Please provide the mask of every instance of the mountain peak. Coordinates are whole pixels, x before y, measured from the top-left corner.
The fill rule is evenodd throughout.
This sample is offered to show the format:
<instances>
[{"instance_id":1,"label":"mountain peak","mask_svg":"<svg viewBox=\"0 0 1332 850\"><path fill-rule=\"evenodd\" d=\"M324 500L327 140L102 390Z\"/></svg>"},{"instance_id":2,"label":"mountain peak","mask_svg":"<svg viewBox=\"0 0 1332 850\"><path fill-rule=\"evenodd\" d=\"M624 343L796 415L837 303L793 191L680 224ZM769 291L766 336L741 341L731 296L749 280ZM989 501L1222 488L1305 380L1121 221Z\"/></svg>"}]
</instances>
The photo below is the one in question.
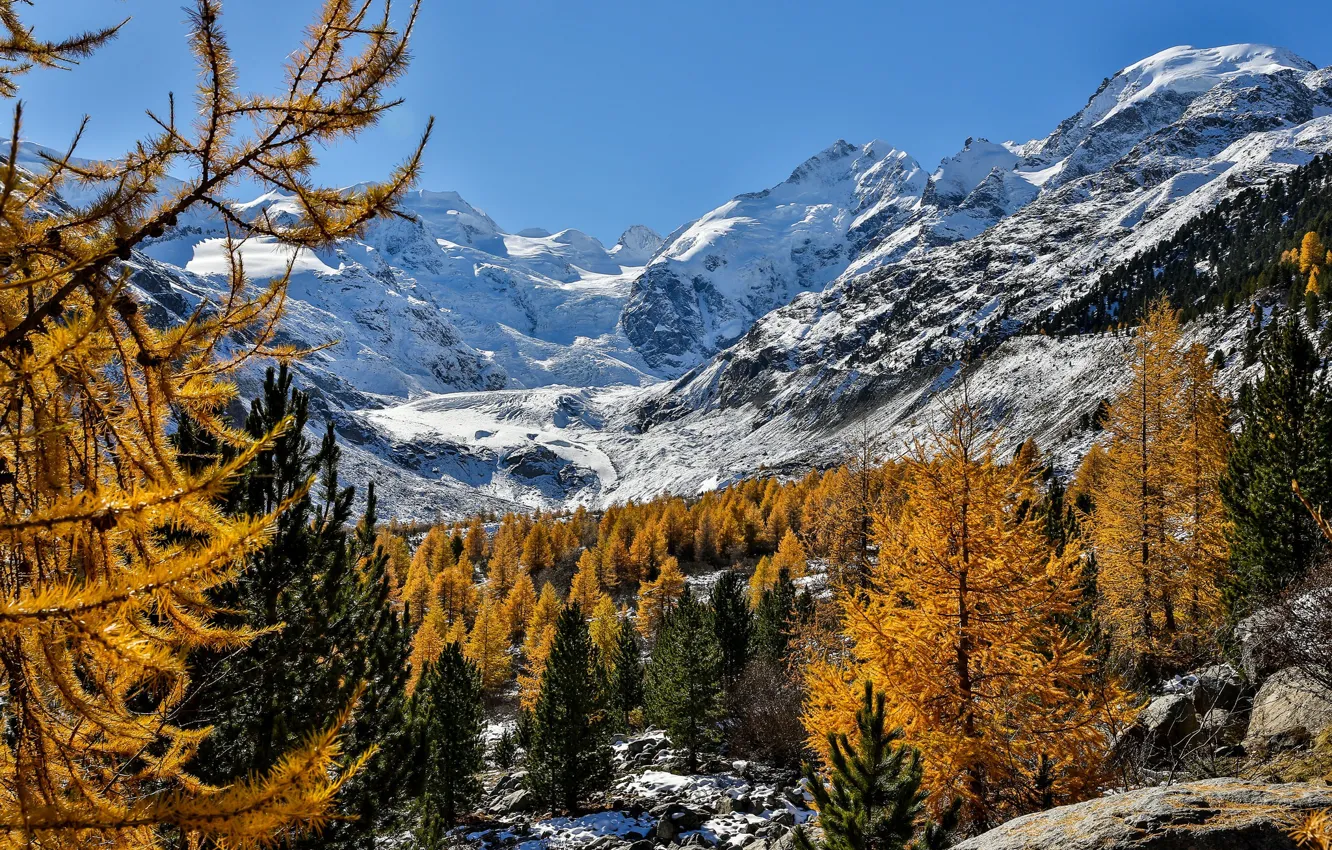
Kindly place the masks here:
<instances>
[{"instance_id":1,"label":"mountain peak","mask_svg":"<svg viewBox=\"0 0 1332 850\"><path fill-rule=\"evenodd\" d=\"M1167 91L1185 95L1202 93L1223 82L1246 76L1269 75L1285 71L1306 72L1317 69L1314 64L1286 49L1260 44L1236 44L1210 48L1179 46L1166 49L1126 67L1113 76L1109 85L1093 99L1093 104L1100 100L1098 121L1103 121L1123 109Z\"/></svg>"},{"instance_id":2,"label":"mountain peak","mask_svg":"<svg viewBox=\"0 0 1332 850\"><path fill-rule=\"evenodd\" d=\"M631 226L624 231L609 252L621 264L627 266L645 265L655 252L662 246L664 239L652 229L644 225L638 224Z\"/></svg>"}]
</instances>

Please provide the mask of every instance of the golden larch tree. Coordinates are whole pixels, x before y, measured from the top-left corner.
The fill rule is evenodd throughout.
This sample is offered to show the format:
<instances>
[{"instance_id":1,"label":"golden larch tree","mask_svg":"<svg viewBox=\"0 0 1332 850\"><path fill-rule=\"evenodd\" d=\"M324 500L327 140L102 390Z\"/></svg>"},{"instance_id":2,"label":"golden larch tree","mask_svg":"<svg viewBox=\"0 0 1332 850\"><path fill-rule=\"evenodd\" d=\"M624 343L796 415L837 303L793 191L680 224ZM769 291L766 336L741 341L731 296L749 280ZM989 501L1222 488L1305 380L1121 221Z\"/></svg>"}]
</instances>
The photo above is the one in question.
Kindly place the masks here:
<instances>
[{"instance_id":1,"label":"golden larch tree","mask_svg":"<svg viewBox=\"0 0 1332 850\"><path fill-rule=\"evenodd\" d=\"M475 612L479 594L475 584L470 562L465 561L448 565L436 576L432 588L433 604L438 607L447 623L452 626L455 622L466 622Z\"/></svg>"},{"instance_id":2,"label":"golden larch tree","mask_svg":"<svg viewBox=\"0 0 1332 850\"><path fill-rule=\"evenodd\" d=\"M253 635L216 626L208 591L232 580L270 536L277 516L227 516L218 502L236 476L276 435L255 439L228 423L222 411L239 395L231 377L252 358L298 354L274 343L284 306L287 275L260 286L247 279L239 257L243 239L269 239L296 251L332 245L393 211L419 171L419 151L386 182L341 191L314 182L315 150L365 130L396 102L385 94L405 70L414 9L397 30L382 3L322 2L304 44L291 54L276 96L240 93L216 0L193 0L188 13L189 41L200 73L190 120L179 122L174 103L150 117L155 129L122 158L94 163L74 159L78 140L36 169L19 167L22 107L17 107L0 168L0 422L0 685L4 692L5 746L0 748L0 833L6 846L65 848L237 847L279 842L329 821L338 789L360 762L340 753L336 731L347 718L329 718L329 729L263 775L220 789L193 778L188 766L207 730L178 727L191 651L240 645ZM218 296L199 303L187 322L164 328L151 324L131 282L136 249L197 210L216 216L231 231L223 246L229 272ZM0 0L0 96L15 97L20 75L35 68L68 68L115 35L114 27L46 43L24 25L20 2ZM169 435L185 420L227 447L229 459L200 469L182 461ZM279 221L238 211L227 193L256 183L288 197L296 215ZM75 181L87 202L60 196Z\"/></svg>"},{"instance_id":3,"label":"golden larch tree","mask_svg":"<svg viewBox=\"0 0 1332 850\"><path fill-rule=\"evenodd\" d=\"M539 521L533 525L523 544L521 558L523 566L532 572L551 568L554 564L554 557L551 544L549 530L545 521Z\"/></svg>"},{"instance_id":4,"label":"golden larch tree","mask_svg":"<svg viewBox=\"0 0 1332 850\"><path fill-rule=\"evenodd\" d=\"M450 627L439 606L435 604L428 607L423 619L413 638L412 651L409 658L410 673L407 685L407 693L412 695L428 666L437 660L450 640Z\"/></svg>"},{"instance_id":5,"label":"golden larch tree","mask_svg":"<svg viewBox=\"0 0 1332 850\"><path fill-rule=\"evenodd\" d=\"M827 730L852 730L855 700L848 681L867 678L886 695L890 724L904 728L906 741L921 749L932 803L936 810L961 797L966 825L977 830L1024 812L1084 797L1096 790L1112 725L1121 708L1117 694L1098 686L1095 661L1085 645L1058 625L1058 618L1071 612L1078 598L1076 554L1056 555L1040 521L1021 508L1034 493L1033 470L995 461L996 437L982 435L976 411L964 406L952 413L948 429L927 445L917 444L907 462L905 505L875 522L879 560L862 591L842 594L843 626L851 655L839 665L817 664L810 668L806 723L812 747L825 747Z\"/></svg>"},{"instance_id":6,"label":"golden larch tree","mask_svg":"<svg viewBox=\"0 0 1332 850\"><path fill-rule=\"evenodd\" d=\"M476 664L481 677L482 686L485 691L494 691L508 681L511 672L509 630L499 603L488 595L479 606L466 646L466 657Z\"/></svg>"},{"instance_id":7,"label":"golden larch tree","mask_svg":"<svg viewBox=\"0 0 1332 850\"><path fill-rule=\"evenodd\" d=\"M552 649L556 633L556 623L563 606L552 584L546 581L525 627L526 633L523 646L524 672L518 677L520 703L526 710L533 708L540 691L541 681L548 658Z\"/></svg>"},{"instance_id":8,"label":"golden larch tree","mask_svg":"<svg viewBox=\"0 0 1332 850\"><path fill-rule=\"evenodd\" d=\"M483 562L486 552L486 537L483 524L479 516L474 516L469 521L464 539L464 550L475 565Z\"/></svg>"},{"instance_id":9,"label":"golden larch tree","mask_svg":"<svg viewBox=\"0 0 1332 850\"><path fill-rule=\"evenodd\" d=\"M1148 676L1188 661L1188 652L1206 638L1216 614L1215 585L1224 553L1222 517L1217 487L1225 456L1224 410L1214 388L1204 351L1194 351L1191 375L1181 348L1178 317L1163 298L1152 303L1126 354L1126 366L1133 380L1111 405L1106 428L1109 440L1091 515L1091 538L1097 559L1097 615L1119 657ZM1199 619L1195 623L1182 608L1196 602ZM1197 540L1180 536L1197 533Z\"/></svg>"},{"instance_id":10,"label":"golden larch tree","mask_svg":"<svg viewBox=\"0 0 1332 850\"><path fill-rule=\"evenodd\" d=\"M534 585L530 575L526 570L521 570L505 597L505 613L511 634L515 639L522 635L537 603L537 597Z\"/></svg>"},{"instance_id":11,"label":"golden larch tree","mask_svg":"<svg viewBox=\"0 0 1332 850\"><path fill-rule=\"evenodd\" d=\"M522 546L521 533L515 515L509 514L504 517L491 542L488 564L488 577L491 584L499 592L506 592L516 578L519 571Z\"/></svg>"},{"instance_id":12,"label":"golden larch tree","mask_svg":"<svg viewBox=\"0 0 1332 850\"><path fill-rule=\"evenodd\" d=\"M539 645L546 632L553 629L563 605L558 593L550 582L546 582L524 626L525 636L523 651L530 661L533 654L532 650Z\"/></svg>"},{"instance_id":13,"label":"golden larch tree","mask_svg":"<svg viewBox=\"0 0 1332 850\"><path fill-rule=\"evenodd\" d=\"M601 594L591 610L591 621L589 626L590 636L596 649L599 663L605 668L612 668L615 662L620 630L620 615L612 599L607 594Z\"/></svg>"},{"instance_id":14,"label":"golden larch tree","mask_svg":"<svg viewBox=\"0 0 1332 850\"><path fill-rule=\"evenodd\" d=\"M1187 644L1180 648L1194 659L1207 649L1216 649L1213 637L1224 619L1221 595L1228 563L1227 520L1219 486L1226 467L1231 442L1228 405L1215 385L1215 371L1205 348L1196 344L1185 350L1178 406L1182 427L1174 455L1175 495L1167 543L1178 579L1177 619Z\"/></svg>"},{"instance_id":15,"label":"golden larch tree","mask_svg":"<svg viewBox=\"0 0 1332 850\"><path fill-rule=\"evenodd\" d=\"M791 579L804 577L808 569L805 547L793 530L788 529L783 536L777 551L772 559L774 570L778 572L785 570Z\"/></svg>"},{"instance_id":16,"label":"golden larch tree","mask_svg":"<svg viewBox=\"0 0 1332 850\"><path fill-rule=\"evenodd\" d=\"M569 594L569 601L580 605L585 613L591 613L601 595L601 584L599 576L599 560L593 550L584 550L579 559L577 567L571 582Z\"/></svg>"},{"instance_id":17,"label":"golden larch tree","mask_svg":"<svg viewBox=\"0 0 1332 850\"><path fill-rule=\"evenodd\" d=\"M751 576L748 585L748 595L751 608L757 608L765 590L775 585L778 577L778 573L771 556L762 556L756 564L754 572Z\"/></svg>"},{"instance_id":18,"label":"golden larch tree","mask_svg":"<svg viewBox=\"0 0 1332 850\"><path fill-rule=\"evenodd\" d=\"M654 635L658 626L669 612L675 608L685 589L686 581L675 557L668 556L661 566L658 576L654 579L640 583L637 623L639 630L646 636Z\"/></svg>"}]
</instances>

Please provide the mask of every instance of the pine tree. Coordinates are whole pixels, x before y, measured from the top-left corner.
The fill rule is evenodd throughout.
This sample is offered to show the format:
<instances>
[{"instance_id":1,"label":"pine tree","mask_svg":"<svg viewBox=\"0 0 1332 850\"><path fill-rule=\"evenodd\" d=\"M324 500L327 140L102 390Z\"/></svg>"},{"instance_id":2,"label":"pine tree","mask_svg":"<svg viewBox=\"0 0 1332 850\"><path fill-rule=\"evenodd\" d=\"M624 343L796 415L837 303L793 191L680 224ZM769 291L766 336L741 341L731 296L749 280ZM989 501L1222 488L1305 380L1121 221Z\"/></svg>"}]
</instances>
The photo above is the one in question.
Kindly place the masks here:
<instances>
[{"instance_id":1,"label":"pine tree","mask_svg":"<svg viewBox=\"0 0 1332 850\"><path fill-rule=\"evenodd\" d=\"M511 669L509 654L509 630L499 605L488 595L481 603L466 646L466 656L479 670L482 689L487 692L492 692L509 680Z\"/></svg>"},{"instance_id":2,"label":"pine tree","mask_svg":"<svg viewBox=\"0 0 1332 850\"><path fill-rule=\"evenodd\" d=\"M786 574L780 573L772 586L763 592L755 609L752 645L752 655L775 662L781 662L786 660L796 629L796 592L794 584Z\"/></svg>"},{"instance_id":3,"label":"pine tree","mask_svg":"<svg viewBox=\"0 0 1332 850\"><path fill-rule=\"evenodd\" d=\"M616 727L627 732L632 726L633 713L643 706L645 684L643 663L636 629L628 617L623 617L620 622L612 668L607 687L608 707Z\"/></svg>"},{"instance_id":4,"label":"pine tree","mask_svg":"<svg viewBox=\"0 0 1332 850\"><path fill-rule=\"evenodd\" d=\"M748 604L742 574L727 570L714 585L710 602L714 631L720 653L722 679L728 686L739 678L749 660L754 627L753 616Z\"/></svg>"},{"instance_id":5,"label":"pine tree","mask_svg":"<svg viewBox=\"0 0 1332 850\"><path fill-rule=\"evenodd\" d=\"M0 516L0 560L4 561L0 653L7 723L0 765L0 825L13 845L49 848L191 846L207 841L231 846L279 840L328 823L342 787L364 761L347 757L335 730L344 726L348 705L340 706L269 771L220 787L199 783L194 758L208 731L185 727L192 653L242 647L253 634L218 625L209 593L236 578L267 541L287 503L261 515L227 514L217 504L237 474L290 427L255 438L226 422L223 410L237 397L232 379L257 357L299 354L277 343L287 279L252 287L234 250L238 240L263 235L281 246L325 247L357 233L373 217L389 215L420 169L417 155L385 183L334 191L313 184L312 145L331 145L365 130L396 102L384 94L405 71L411 20L392 28L376 8L324 2L308 39L291 57L277 96L239 92L217 1L195 0L188 14L189 40L201 75L189 122L179 125L170 113L123 157L91 163L73 159L78 141L37 168L20 164L21 110L16 110L0 169L0 255L5 258L0 300L0 443L5 446ZM278 225L263 217L236 218L221 253L227 264L221 297L208 299L186 323L166 328L151 321L125 262L189 211L227 209L232 188L249 180L291 196L294 213ZM73 66L117 34L113 26L48 43L23 22L28 4L0 1L0 96L14 98L21 75L35 69ZM222 458L193 466L169 436L195 427L226 448ZM76 181L97 191L59 196Z\"/></svg>"},{"instance_id":6,"label":"pine tree","mask_svg":"<svg viewBox=\"0 0 1332 850\"><path fill-rule=\"evenodd\" d=\"M842 597L843 628L851 650L844 668L815 665L809 669L806 721L812 747L826 747L825 732L850 729L856 709L847 699L846 671L871 681L886 698L888 723L904 728L906 742L922 750L927 787L936 813L946 809L946 801L962 796L964 822L977 830L1040 805L1040 801L1077 799L1097 789L1107 741L1103 731L1119 719L1124 709L1113 683L1098 682L1095 661L1085 645L1057 625L1079 601L1077 553L1056 554L1044 532L1042 518L1022 509L1033 493L1034 471L995 461L995 436L982 436L981 416L965 405L951 413L949 430L912 449L904 476L906 504L877 520L879 562L864 591Z\"/></svg>"},{"instance_id":7,"label":"pine tree","mask_svg":"<svg viewBox=\"0 0 1332 850\"><path fill-rule=\"evenodd\" d=\"M291 506L278 523L274 539L254 556L242 581L215 590L213 600L237 623L266 633L238 651L196 657L194 679L210 683L190 699L194 720L215 727L218 738L204 743L199 752L200 776L220 785L275 768L280 753L296 747L360 694L361 712L344 732L361 749L379 748L364 772L343 790L343 805L358 818L332 824L318 840L323 847L355 846L376 828L388 825L405 780L401 755L407 744L404 720L408 637L392 607L384 554L375 548L376 498L372 487L367 494L367 512L354 531L349 524L353 491L338 484L339 450L330 424L316 451L304 436L308 398L291 387L290 372L285 368L267 373L263 395L254 403L245 428L254 436L269 432L278 421L291 420L293 428L271 450L259 453L228 497L228 510L257 515L285 502ZM318 481L319 499L302 492L313 475Z\"/></svg>"},{"instance_id":8,"label":"pine tree","mask_svg":"<svg viewBox=\"0 0 1332 850\"><path fill-rule=\"evenodd\" d=\"M1288 316L1270 333L1261 350L1262 378L1241 388L1236 407L1241 425L1220 488L1231 525L1230 533L1232 581L1226 590L1228 606L1238 617L1304 574L1307 567L1325 551L1325 544L1310 516L1292 490L1292 481L1298 481L1303 493L1316 508L1326 509L1332 501L1332 407L1316 351L1293 317Z\"/></svg>"},{"instance_id":9,"label":"pine tree","mask_svg":"<svg viewBox=\"0 0 1332 850\"><path fill-rule=\"evenodd\" d=\"M583 614L577 605L570 605L561 612L555 626L555 637L542 677L539 695L532 710L532 732L527 758L527 782L535 794L552 808L572 812L577 810L581 802L606 788L610 779L610 751L605 712L596 702L600 691L594 651Z\"/></svg>"},{"instance_id":10,"label":"pine tree","mask_svg":"<svg viewBox=\"0 0 1332 850\"><path fill-rule=\"evenodd\" d=\"M444 648L439 657L428 665L411 705L417 754L423 763L423 790L419 799L420 821L418 836L423 846L428 848L447 847L446 833L479 802L482 790L479 775L484 766L482 687L481 676L475 665L465 659L461 647L454 643Z\"/></svg>"},{"instance_id":11,"label":"pine tree","mask_svg":"<svg viewBox=\"0 0 1332 850\"><path fill-rule=\"evenodd\" d=\"M804 766L805 777L819 813L819 823L824 835L819 850L933 850L947 846L949 834L956 825L957 807L948 808L939 824L928 819L925 806L928 794L920 790L924 774L919 750L901 743L902 729L886 729L885 695L875 694L871 682L864 683L864 696L856 717L856 736L853 744L847 733L827 732L829 785L809 763ZM795 846L801 850L816 850L802 828L795 833Z\"/></svg>"},{"instance_id":12,"label":"pine tree","mask_svg":"<svg viewBox=\"0 0 1332 850\"><path fill-rule=\"evenodd\" d=\"M718 722L723 714L721 696L721 655L707 608L686 591L680 599L678 605L667 613L661 625L646 673L645 703L649 720L667 730L673 744L686 752L686 769L692 772L698 768L700 754L714 746L719 740Z\"/></svg>"}]
</instances>

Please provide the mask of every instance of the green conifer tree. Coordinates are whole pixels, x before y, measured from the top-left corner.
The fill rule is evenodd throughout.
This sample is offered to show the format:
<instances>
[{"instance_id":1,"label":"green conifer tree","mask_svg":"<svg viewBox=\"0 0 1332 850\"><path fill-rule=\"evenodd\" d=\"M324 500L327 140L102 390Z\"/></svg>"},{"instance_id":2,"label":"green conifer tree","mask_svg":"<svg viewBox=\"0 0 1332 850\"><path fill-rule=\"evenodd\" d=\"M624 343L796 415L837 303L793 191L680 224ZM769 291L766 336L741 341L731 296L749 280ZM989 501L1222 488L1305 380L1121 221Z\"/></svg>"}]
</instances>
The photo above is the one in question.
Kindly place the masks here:
<instances>
[{"instance_id":1,"label":"green conifer tree","mask_svg":"<svg viewBox=\"0 0 1332 850\"><path fill-rule=\"evenodd\" d=\"M747 600L747 589L743 576L738 572L726 571L715 584L711 597L712 621L720 653L722 678L728 688L739 678L749 660L753 630L753 615Z\"/></svg>"},{"instance_id":2,"label":"green conifer tree","mask_svg":"<svg viewBox=\"0 0 1332 850\"><path fill-rule=\"evenodd\" d=\"M1310 515L1293 492L1292 481L1298 481L1304 494L1315 507L1327 508L1332 480L1332 413L1327 386L1319 374L1321 360L1293 314L1288 314L1261 347L1262 377L1241 389L1236 407L1242 427L1230 455L1227 471L1222 481L1222 495L1231 523L1231 561L1235 581L1226 594L1232 611L1240 615L1303 574L1311 562L1324 551L1325 544Z\"/></svg>"},{"instance_id":3,"label":"green conifer tree","mask_svg":"<svg viewBox=\"0 0 1332 850\"><path fill-rule=\"evenodd\" d=\"M418 801L420 818L417 837L424 848L448 847L446 835L479 801L482 788L479 775L484 766L482 681L476 665L466 659L459 644L451 641L437 659L427 667L413 696L411 708L417 747L417 757L423 762L422 791Z\"/></svg>"},{"instance_id":4,"label":"green conifer tree","mask_svg":"<svg viewBox=\"0 0 1332 850\"><path fill-rule=\"evenodd\" d=\"M923 773L919 750L899 742L903 731L885 729L885 695L874 693L871 682L865 682L862 705L856 716L858 735L853 743L847 735L829 732L829 780L828 785L808 762L804 767L805 779L819 811L819 822L824 836L818 850L935 850L948 846L949 834L956 825L958 808L955 804L937 824L929 820L924 811L928 794L920 789ZM803 829L796 830L795 845L800 850L816 850Z\"/></svg>"},{"instance_id":5,"label":"green conifer tree","mask_svg":"<svg viewBox=\"0 0 1332 850\"><path fill-rule=\"evenodd\" d=\"M600 689L595 652L584 616L579 606L575 604L565 608L557 618L554 642L543 673L538 698L532 712L527 762L529 787L551 808L572 812L577 810L580 803L606 788L610 778L610 753L606 714L598 703Z\"/></svg>"},{"instance_id":6,"label":"green conifer tree","mask_svg":"<svg viewBox=\"0 0 1332 850\"><path fill-rule=\"evenodd\" d=\"M642 707L644 696L644 672L636 625L626 617L620 623L614 661L608 677L607 690L608 703L616 726L625 732L631 728L633 712Z\"/></svg>"},{"instance_id":7,"label":"green conifer tree","mask_svg":"<svg viewBox=\"0 0 1332 850\"><path fill-rule=\"evenodd\" d=\"M270 451L262 452L224 499L223 509L238 513L265 513L286 500L294 501L277 525L273 540L257 555L240 579L215 591L214 601L232 623L269 631L239 651L195 656L192 680L202 683L185 706L191 722L216 727L195 761L201 778L220 785L272 769L279 757L340 714L358 697L357 710L343 733L350 752L377 749L369 764L342 789L339 807L353 817L331 823L320 837L298 840L298 847L369 847L375 833L393 828L417 782L405 709L406 662L410 639L391 606L386 556L374 547L376 498L367 492L367 513L355 530L349 525L354 491L340 486L338 472L340 454L330 425L316 450L304 433L308 418L308 396L294 389L286 366L268 372L262 395L253 402L245 427L251 435L263 434L289 415L294 424ZM202 451L209 448L197 435L182 434L181 445Z\"/></svg>"},{"instance_id":8,"label":"green conifer tree","mask_svg":"<svg viewBox=\"0 0 1332 850\"><path fill-rule=\"evenodd\" d=\"M796 622L796 589L786 571L782 569L775 584L764 592L756 609L752 645L753 655L773 661L783 661L787 656L794 633Z\"/></svg>"},{"instance_id":9,"label":"green conifer tree","mask_svg":"<svg viewBox=\"0 0 1332 850\"><path fill-rule=\"evenodd\" d=\"M662 624L647 668L646 685L646 706L649 719L666 730L675 746L685 751L687 770L697 770L701 753L714 747L719 740L718 722L723 714L720 683L722 661L709 611L687 588L676 608L668 613Z\"/></svg>"}]
</instances>

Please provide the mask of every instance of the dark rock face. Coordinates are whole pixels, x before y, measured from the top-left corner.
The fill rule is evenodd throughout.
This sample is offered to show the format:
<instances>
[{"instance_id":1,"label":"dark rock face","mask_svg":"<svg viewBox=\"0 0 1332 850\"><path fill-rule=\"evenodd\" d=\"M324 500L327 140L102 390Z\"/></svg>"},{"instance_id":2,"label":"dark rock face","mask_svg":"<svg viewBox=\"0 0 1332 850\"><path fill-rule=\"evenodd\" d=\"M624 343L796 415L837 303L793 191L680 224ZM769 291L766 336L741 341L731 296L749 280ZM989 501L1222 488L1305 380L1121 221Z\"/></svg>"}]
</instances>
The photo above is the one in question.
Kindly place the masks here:
<instances>
[{"instance_id":1,"label":"dark rock face","mask_svg":"<svg viewBox=\"0 0 1332 850\"><path fill-rule=\"evenodd\" d=\"M696 286L682 279L665 265L652 265L634 282L631 296L621 316L621 323L626 335L648 363L656 368L668 370L681 367L702 355L699 345L705 331L703 319L699 309L699 299L706 296L706 281Z\"/></svg>"},{"instance_id":2,"label":"dark rock face","mask_svg":"<svg viewBox=\"0 0 1332 850\"><path fill-rule=\"evenodd\" d=\"M995 829L956 845L956 850L1293 850L1297 846L1286 833L1293 821L1305 812L1332 806L1332 789L1301 783L1270 785L1225 778L1161 787L1140 789L1018 818Z\"/></svg>"}]
</instances>

